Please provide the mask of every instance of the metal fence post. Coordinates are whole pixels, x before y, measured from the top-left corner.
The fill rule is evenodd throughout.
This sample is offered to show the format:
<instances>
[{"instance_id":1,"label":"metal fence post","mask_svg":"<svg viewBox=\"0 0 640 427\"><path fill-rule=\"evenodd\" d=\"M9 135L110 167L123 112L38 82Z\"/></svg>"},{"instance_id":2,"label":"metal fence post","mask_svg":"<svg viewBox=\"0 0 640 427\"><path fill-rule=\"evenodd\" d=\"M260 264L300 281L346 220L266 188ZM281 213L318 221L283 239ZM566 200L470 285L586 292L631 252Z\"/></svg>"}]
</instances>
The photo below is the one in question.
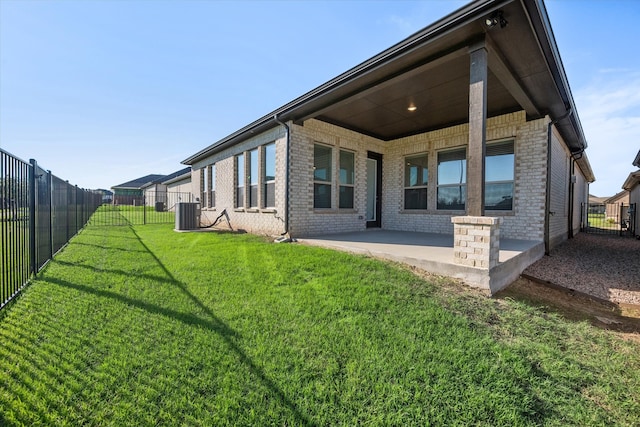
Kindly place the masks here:
<instances>
[{"instance_id":1,"label":"metal fence post","mask_svg":"<svg viewBox=\"0 0 640 427\"><path fill-rule=\"evenodd\" d=\"M78 223L78 187L76 184L74 187L75 198L74 199L75 219L75 226L74 235L78 233L79 228Z\"/></svg>"},{"instance_id":2,"label":"metal fence post","mask_svg":"<svg viewBox=\"0 0 640 427\"><path fill-rule=\"evenodd\" d=\"M143 224L146 225L146 196L147 195L143 194L142 199L143 217Z\"/></svg>"},{"instance_id":3,"label":"metal fence post","mask_svg":"<svg viewBox=\"0 0 640 427\"><path fill-rule=\"evenodd\" d=\"M69 226L70 218L69 220L70 212L69 208L71 196L70 198L70 186L68 181L64 181L66 182L65 188L66 192L66 204L65 208L66 214L66 234L65 241L67 241L70 239L69 230Z\"/></svg>"},{"instance_id":4,"label":"metal fence post","mask_svg":"<svg viewBox=\"0 0 640 427\"><path fill-rule=\"evenodd\" d=\"M29 236L30 248L29 252L31 272L35 275L37 272L37 253L36 230L36 218L37 214L36 210L37 202L37 169L38 167L35 159L30 159L30 173L28 178L29 190Z\"/></svg>"},{"instance_id":5,"label":"metal fence post","mask_svg":"<svg viewBox=\"0 0 640 427\"><path fill-rule=\"evenodd\" d=\"M54 249L54 245L53 226L54 222L53 213L53 205L54 201L53 196L53 187L52 174L49 169L47 172L47 185L49 204L49 222L48 226L49 230L49 259L53 259Z\"/></svg>"}]
</instances>

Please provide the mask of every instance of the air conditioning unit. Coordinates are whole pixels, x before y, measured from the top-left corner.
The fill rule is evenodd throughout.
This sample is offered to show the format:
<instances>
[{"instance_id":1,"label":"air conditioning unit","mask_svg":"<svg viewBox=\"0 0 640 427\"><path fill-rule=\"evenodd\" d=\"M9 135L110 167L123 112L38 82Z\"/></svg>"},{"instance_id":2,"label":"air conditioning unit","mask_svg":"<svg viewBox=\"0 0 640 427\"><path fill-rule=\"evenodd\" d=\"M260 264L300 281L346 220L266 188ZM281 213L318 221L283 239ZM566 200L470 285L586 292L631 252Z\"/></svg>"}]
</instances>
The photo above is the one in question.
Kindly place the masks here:
<instances>
[{"instance_id":1,"label":"air conditioning unit","mask_svg":"<svg viewBox=\"0 0 640 427\"><path fill-rule=\"evenodd\" d=\"M194 230L199 229L200 223L200 203L193 203L181 202L176 205L175 226L176 231Z\"/></svg>"}]
</instances>

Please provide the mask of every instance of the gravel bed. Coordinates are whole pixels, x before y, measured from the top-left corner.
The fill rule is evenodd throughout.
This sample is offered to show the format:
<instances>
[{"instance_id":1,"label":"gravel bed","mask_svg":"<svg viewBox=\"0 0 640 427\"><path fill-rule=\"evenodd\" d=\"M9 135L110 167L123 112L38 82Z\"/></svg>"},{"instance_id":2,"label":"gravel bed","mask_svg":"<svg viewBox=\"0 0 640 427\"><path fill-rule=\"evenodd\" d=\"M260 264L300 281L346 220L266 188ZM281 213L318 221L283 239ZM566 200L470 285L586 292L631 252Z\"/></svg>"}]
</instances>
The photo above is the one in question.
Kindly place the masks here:
<instances>
[{"instance_id":1,"label":"gravel bed","mask_svg":"<svg viewBox=\"0 0 640 427\"><path fill-rule=\"evenodd\" d=\"M624 237L580 233L553 249L550 254L525 269L524 274L570 289L581 292L616 303L635 304L640 306L640 240Z\"/></svg>"}]
</instances>

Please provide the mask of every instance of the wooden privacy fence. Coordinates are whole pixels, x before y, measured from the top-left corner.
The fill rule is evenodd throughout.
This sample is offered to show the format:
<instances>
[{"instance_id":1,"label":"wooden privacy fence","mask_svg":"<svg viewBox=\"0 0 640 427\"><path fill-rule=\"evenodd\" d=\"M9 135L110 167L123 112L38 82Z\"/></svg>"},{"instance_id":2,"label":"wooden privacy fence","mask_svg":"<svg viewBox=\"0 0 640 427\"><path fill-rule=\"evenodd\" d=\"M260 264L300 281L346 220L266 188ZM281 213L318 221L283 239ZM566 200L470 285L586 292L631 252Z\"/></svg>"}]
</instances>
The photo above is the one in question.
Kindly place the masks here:
<instances>
[{"instance_id":1,"label":"wooden privacy fence","mask_svg":"<svg viewBox=\"0 0 640 427\"><path fill-rule=\"evenodd\" d=\"M0 310L19 293L33 276L43 268L46 264L87 222L89 218L102 202L102 193L81 189L57 177L50 172L41 168L34 159L26 162L0 149Z\"/></svg>"}]
</instances>

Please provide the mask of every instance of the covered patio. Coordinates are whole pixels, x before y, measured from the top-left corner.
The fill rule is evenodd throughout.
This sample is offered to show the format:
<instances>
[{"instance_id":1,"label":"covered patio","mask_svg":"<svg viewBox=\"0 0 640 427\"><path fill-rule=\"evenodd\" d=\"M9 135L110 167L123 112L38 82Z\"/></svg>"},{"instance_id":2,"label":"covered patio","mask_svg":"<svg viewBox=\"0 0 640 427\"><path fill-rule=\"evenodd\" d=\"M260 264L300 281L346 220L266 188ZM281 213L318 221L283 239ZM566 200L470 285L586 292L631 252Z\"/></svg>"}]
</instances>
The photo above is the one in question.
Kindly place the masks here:
<instances>
[{"instance_id":1,"label":"covered patio","mask_svg":"<svg viewBox=\"0 0 640 427\"><path fill-rule=\"evenodd\" d=\"M332 234L300 239L301 243L366 255L410 265L431 273L453 277L461 280L468 285L486 290L492 294L514 281L526 267L544 255L544 242L500 238L499 255L499 264L490 269L481 269L454 263L454 235L444 234L370 229L366 231Z\"/></svg>"}]
</instances>

